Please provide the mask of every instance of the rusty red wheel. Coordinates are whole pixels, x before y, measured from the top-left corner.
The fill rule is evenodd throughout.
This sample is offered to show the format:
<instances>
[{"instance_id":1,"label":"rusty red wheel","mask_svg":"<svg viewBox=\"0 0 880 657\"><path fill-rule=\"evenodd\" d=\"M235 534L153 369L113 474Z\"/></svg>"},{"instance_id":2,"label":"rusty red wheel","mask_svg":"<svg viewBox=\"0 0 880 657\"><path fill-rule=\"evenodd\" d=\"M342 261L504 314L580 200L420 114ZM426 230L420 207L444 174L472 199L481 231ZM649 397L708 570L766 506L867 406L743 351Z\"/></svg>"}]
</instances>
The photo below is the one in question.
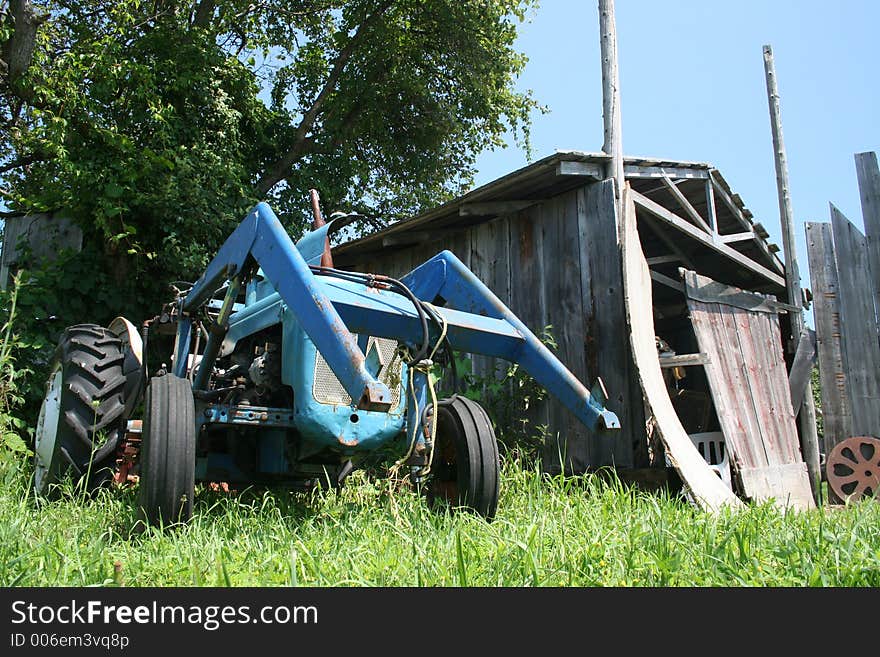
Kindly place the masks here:
<instances>
[{"instance_id":1,"label":"rusty red wheel","mask_svg":"<svg viewBox=\"0 0 880 657\"><path fill-rule=\"evenodd\" d=\"M867 436L859 436L845 439L836 445L827 457L826 476L830 488L842 500L857 500L865 497L876 496L880 487L880 440Z\"/></svg>"}]
</instances>

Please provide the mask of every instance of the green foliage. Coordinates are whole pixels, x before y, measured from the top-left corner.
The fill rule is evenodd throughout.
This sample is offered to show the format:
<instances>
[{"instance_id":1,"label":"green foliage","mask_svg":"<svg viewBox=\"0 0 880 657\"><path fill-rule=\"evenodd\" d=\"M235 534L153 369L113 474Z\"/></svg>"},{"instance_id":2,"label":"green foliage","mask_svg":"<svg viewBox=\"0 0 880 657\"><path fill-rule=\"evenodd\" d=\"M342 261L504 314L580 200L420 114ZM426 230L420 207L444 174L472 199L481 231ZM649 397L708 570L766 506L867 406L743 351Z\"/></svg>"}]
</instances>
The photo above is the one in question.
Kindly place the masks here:
<instances>
[{"instance_id":1,"label":"green foliage","mask_svg":"<svg viewBox=\"0 0 880 657\"><path fill-rule=\"evenodd\" d=\"M68 494L34 511L26 469L0 465L0 586L83 586L94 585L181 586L230 585L237 586L584 586L880 587L880 504L868 500L841 508L782 513L768 503L713 515L699 511L675 496L637 491L595 475L578 478L548 477L508 460L503 470L498 515L492 524L466 513L433 512L416 492L355 473L341 491L296 496L280 489L229 494L198 489L192 522L175 532L143 531L137 520L137 487L101 490L94 498Z\"/></svg>"},{"instance_id":2,"label":"green foliage","mask_svg":"<svg viewBox=\"0 0 880 657\"><path fill-rule=\"evenodd\" d=\"M32 371L16 363L15 354L28 347L13 330L13 323L17 310L19 286L19 278L15 277L10 292L2 298L3 323L0 327L0 463L20 458L32 454L21 436L29 434L27 423L20 417L19 409L24 402L21 383Z\"/></svg>"},{"instance_id":3,"label":"green foliage","mask_svg":"<svg viewBox=\"0 0 880 657\"><path fill-rule=\"evenodd\" d=\"M539 465L547 430L546 426L535 423L535 408L548 394L519 364L496 362L495 370L484 374L473 374L470 355L459 353L456 357L456 369L461 375L460 394L481 404L490 416L503 455L531 467ZM552 333L552 326L547 325L539 336L544 345L554 351L558 345Z\"/></svg>"},{"instance_id":4,"label":"green foliage","mask_svg":"<svg viewBox=\"0 0 880 657\"><path fill-rule=\"evenodd\" d=\"M268 200L294 237L299 236L310 218L309 188L320 191L324 211L356 210L383 223L445 200L470 185L478 152L501 145L505 133L527 144L530 113L538 107L532 97L513 88L526 59L513 48L517 28L536 0L331 0L327 2L222 0L191 2L123 0L34 0L31 4L39 21L32 59L20 75L0 73L0 205L17 212L55 212L75 219L84 230L84 252L45 271L33 271L27 286L33 303L19 332L29 341L53 344L63 326L119 315L137 319L157 314L171 280L195 280L218 247L256 201ZM22 35L9 12L0 12L0 53ZM36 327L36 317L58 318Z\"/></svg>"}]
</instances>

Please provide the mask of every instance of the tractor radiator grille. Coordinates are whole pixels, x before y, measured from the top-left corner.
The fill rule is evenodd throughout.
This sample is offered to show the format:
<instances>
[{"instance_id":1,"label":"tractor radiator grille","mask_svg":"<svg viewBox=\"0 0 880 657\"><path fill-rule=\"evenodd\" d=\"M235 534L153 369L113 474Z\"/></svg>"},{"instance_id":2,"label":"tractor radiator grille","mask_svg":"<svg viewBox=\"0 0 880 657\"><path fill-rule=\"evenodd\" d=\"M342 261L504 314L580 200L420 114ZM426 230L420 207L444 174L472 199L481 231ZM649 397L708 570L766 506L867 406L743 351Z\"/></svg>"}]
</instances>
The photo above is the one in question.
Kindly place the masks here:
<instances>
[{"instance_id":1,"label":"tractor radiator grille","mask_svg":"<svg viewBox=\"0 0 880 657\"><path fill-rule=\"evenodd\" d=\"M372 349L377 350L380 365L378 380L388 386L392 394L392 401L389 412L393 412L399 407L400 397L402 359L397 353L398 344L395 340L379 338L370 336L365 353L369 356ZM321 354L317 351L314 374L313 395L315 400L320 403L335 405L352 405L352 400Z\"/></svg>"}]
</instances>

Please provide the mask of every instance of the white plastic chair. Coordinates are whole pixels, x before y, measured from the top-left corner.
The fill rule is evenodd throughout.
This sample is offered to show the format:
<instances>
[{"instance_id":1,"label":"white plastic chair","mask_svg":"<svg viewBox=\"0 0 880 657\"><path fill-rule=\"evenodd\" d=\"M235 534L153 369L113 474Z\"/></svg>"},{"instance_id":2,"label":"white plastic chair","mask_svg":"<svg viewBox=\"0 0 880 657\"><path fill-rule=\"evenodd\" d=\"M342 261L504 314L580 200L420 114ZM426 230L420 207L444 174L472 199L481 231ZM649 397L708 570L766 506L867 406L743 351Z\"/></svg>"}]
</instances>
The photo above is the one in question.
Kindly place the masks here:
<instances>
[{"instance_id":1,"label":"white plastic chair","mask_svg":"<svg viewBox=\"0 0 880 657\"><path fill-rule=\"evenodd\" d=\"M706 461L728 488L732 490L732 486L728 452L722 431L688 434L694 445Z\"/></svg>"}]
</instances>

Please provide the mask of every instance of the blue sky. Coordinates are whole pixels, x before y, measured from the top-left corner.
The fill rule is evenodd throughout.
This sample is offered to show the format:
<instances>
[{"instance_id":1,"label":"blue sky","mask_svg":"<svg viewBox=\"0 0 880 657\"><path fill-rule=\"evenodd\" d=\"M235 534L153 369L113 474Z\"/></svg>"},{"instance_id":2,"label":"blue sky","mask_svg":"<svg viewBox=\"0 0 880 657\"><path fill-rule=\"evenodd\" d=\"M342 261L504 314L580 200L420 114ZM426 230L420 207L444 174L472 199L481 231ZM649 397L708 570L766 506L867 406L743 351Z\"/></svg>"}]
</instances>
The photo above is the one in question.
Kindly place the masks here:
<instances>
[{"instance_id":1,"label":"blue sky","mask_svg":"<svg viewBox=\"0 0 880 657\"><path fill-rule=\"evenodd\" d=\"M763 44L772 45L778 82L803 285L810 285L803 228L805 221L830 221L828 205L832 201L859 229L863 227L853 155L857 152L880 151L880 1L874 0L734 0L615 0L620 71L623 147L627 155L709 162L716 166L781 248L782 243L762 51ZM533 160L563 149L601 151L603 131L597 0L544 0L529 22L522 26L516 47L530 58L517 87L532 90L537 100L551 109L549 113L532 117ZM476 184L484 184L527 163L525 153L512 146L479 156Z\"/></svg>"}]
</instances>

